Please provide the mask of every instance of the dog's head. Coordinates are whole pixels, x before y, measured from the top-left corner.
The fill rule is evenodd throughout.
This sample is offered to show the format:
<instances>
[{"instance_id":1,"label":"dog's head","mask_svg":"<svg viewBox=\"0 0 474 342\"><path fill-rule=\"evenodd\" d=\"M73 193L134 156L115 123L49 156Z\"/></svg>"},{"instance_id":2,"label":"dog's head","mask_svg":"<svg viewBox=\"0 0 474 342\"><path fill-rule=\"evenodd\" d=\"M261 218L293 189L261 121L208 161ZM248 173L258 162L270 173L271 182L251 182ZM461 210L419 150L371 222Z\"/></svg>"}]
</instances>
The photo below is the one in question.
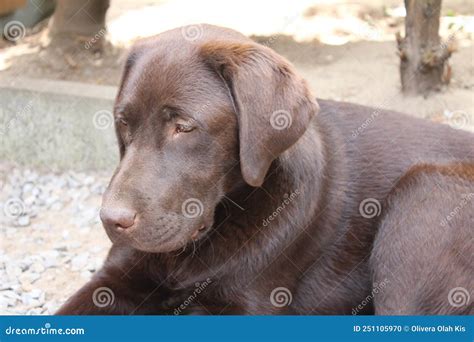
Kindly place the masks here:
<instances>
[{"instance_id":1,"label":"dog's head","mask_svg":"<svg viewBox=\"0 0 474 342\"><path fill-rule=\"evenodd\" d=\"M255 43L235 31L208 25L196 25L169 31L135 45L128 57L114 111L116 132L119 144L121 161L104 196L101 217L109 237L115 242L121 241L141 250L151 252L168 252L181 248L193 240L199 239L212 226L215 208L225 195L244 182L255 187L262 185L271 163L300 138L318 107L305 84L287 61L268 48Z\"/></svg>"}]
</instances>

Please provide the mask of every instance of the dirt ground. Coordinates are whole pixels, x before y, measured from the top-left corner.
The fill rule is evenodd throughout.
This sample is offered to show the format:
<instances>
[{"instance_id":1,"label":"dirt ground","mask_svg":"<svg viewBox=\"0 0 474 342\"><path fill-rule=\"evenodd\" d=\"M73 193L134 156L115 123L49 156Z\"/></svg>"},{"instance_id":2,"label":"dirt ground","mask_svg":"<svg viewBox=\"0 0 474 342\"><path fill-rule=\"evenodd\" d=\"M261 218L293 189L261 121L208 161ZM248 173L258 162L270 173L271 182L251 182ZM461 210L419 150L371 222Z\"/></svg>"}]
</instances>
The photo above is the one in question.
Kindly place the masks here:
<instances>
[{"instance_id":1,"label":"dirt ground","mask_svg":"<svg viewBox=\"0 0 474 342\"><path fill-rule=\"evenodd\" d=\"M472 128L474 107L473 93L474 85L473 41L474 37L474 3L470 1L443 1L441 28L442 38L456 40L457 49L451 60L453 74L450 85L443 92L426 99L419 97L405 97L400 93L399 62L396 49L395 33L404 31L403 20L404 9L400 1L303 1L297 2L289 11L287 3L276 1L272 2L230 1L223 7L222 2L200 1L199 6L193 1L122 1L113 1L108 15L108 44L102 53L85 50L85 42L81 39L62 48L48 46L47 23L43 23L17 44L7 46L0 50L0 76L62 79L100 84L118 85L124 60L129 46L142 37L153 35L170 28L189 23L206 22L232 27L251 36L257 41L269 46L290 60L309 82L316 96L394 109L443 122L448 121L461 112L467 129ZM187 8L186 15L176 16L183 8Z\"/></svg>"},{"instance_id":2,"label":"dirt ground","mask_svg":"<svg viewBox=\"0 0 474 342\"><path fill-rule=\"evenodd\" d=\"M398 68L399 59L396 53L395 33L403 30L403 12L402 1L302 1L292 4L291 12L286 1L225 1L177 1L113 0L108 15L108 45L102 53L94 53L84 48L84 41L72 42L62 49L48 46L47 23L42 23L18 43L0 45L0 77L20 77L57 79L109 85L118 85L125 54L128 47L139 38L155 34L169 28L195 22L207 22L235 28L272 48L289 59L309 82L316 96L394 109L464 129L474 130L474 1L443 1L442 36L446 39L454 34L458 48L451 60L453 75L450 85L442 92L428 97L406 97L401 94ZM100 198L109 176L101 173L79 174L68 172L59 175L45 174L0 164L0 202L5 212L6 201L13 196L21 197L25 204L23 210L28 219L0 218L0 278L8 281L0 283L0 314L32 314L51 313L100 266L110 244L98 220Z\"/></svg>"}]
</instances>

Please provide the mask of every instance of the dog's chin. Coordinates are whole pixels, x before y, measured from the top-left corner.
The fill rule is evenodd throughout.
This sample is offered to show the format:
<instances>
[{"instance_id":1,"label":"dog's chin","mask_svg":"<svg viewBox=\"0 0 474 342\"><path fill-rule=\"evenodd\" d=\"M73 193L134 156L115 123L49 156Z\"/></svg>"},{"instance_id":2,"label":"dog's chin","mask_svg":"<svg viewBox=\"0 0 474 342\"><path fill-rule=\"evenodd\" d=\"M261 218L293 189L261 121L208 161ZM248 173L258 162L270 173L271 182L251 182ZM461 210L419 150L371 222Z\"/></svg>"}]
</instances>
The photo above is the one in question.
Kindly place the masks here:
<instances>
[{"instance_id":1,"label":"dog's chin","mask_svg":"<svg viewBox=\"0 0 474 342\"><path fill-rule=\"evenodd\" d=\"M162 243L159 241L149 241L145 243L137 242L139 241L135 241L130 243L133 248L143 252L152 253L177 253L185 248L189 243L189 241L183 241Z\"/></svg>"},{"instance_id":2,"label":"dog's chin","mask_svg":"<svg viewBox=\"0 0 474 342\"><path fill-rule=\"evenodd\" d=\"M154 253L168 253L177 251L182 249L192 241L187 235L179 236L175 236L171 239L154 239L150 237L147 238L141 234L138 234L138 236L134 236L134 234L109 234L109 237L114 244L127 245L135 249L143 252Z\"/></svg>"},{"instance_id":3,"label":"dog's chin","mask_svg":"<svg viewBox=\"0 0 474 342\"><path fill-rule=\"evenodd\" d=\"M148 241L144 242L136 241L131 241L130 244L133 248L139 250L143 252L154 253L163 253L180 254L188 248L193 249L195 244L204 237L208 230L207 228L204 233L203 231L202 235L196 238L192 238L188 236L176 239L176 241L169 241L165 242L159 241Z\"/></svg>"}]
</instances>

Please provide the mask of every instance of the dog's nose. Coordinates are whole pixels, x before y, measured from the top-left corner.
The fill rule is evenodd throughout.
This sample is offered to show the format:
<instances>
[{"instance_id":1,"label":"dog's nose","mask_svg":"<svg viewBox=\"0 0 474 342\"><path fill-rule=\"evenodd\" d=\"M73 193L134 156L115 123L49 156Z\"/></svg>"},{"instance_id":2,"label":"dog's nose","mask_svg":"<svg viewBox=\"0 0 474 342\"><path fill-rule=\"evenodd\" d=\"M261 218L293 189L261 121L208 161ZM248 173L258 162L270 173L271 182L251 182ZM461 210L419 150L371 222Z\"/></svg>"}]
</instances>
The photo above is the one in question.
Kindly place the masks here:
<instances>
[{"instance_id":1,"label":"dog's nose","mask_svg":"<svg viewBox=\"0 0 474 342\"><path fill-rule=\"evenodd\" d=\"M116 207L114 208L101 208L100 213L100 217L104 225L111 225L121 228L128 228L132 226L135 221L136 213L130 209L124 208Z\"/></svg>"}]
</instances>

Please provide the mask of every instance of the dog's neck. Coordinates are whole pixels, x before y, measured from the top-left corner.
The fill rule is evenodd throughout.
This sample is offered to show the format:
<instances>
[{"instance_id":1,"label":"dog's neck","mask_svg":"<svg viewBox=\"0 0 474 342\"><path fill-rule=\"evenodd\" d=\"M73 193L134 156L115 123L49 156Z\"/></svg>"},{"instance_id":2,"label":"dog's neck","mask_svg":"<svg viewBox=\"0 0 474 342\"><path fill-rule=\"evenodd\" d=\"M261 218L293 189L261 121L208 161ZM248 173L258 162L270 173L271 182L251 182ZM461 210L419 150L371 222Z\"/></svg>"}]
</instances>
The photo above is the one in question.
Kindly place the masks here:
<instances>
[{"instance_id":1,"label":"dog's neck","mask_svg":"<svg viewBox=\"0 0 474 342\"><path fill-rule=\"evenodd\" d=\"M319 212L328 204L320 201L328 196L325 192L330 177L328 167L325 163L326 149L319 127L313 122L302 137L297 142L274 161L261 188L254 188L243 184L232 192L227 194L226 197L216 209L216 220L213 230L201 241L195 252L203 263L196 263L184 253L179 263L182 267L173 270L173 275L184 286L200 279L237 275L236 269L258 272L285 250L289 242L307 239L309 228L319 216ZM242 260L235 256L239 253L245 253L248 264L242 266ZM193 276L188 272L193 269ZM219 245L224 247L215 249ZM224 245L221 240L225 240Z\"/></svg>"},{"instance_id":2,"label":"dog's neck","mask_svg":"<svg viewBox=\"0 0 474 342\"><path fill-rule=\"evenodd\" d=\"M275 226L279 225L303 228L309 224L316 211L321 193L321 185L325 170L321 137L315 125L310 125L302 137L291 148L286 151L273 163L266 180L261 191L261 201L266 201L268 205L263 202L258 206L252 209L270 217L275 213L282 216L282 220L273 220ZM275 229L285 229L285 227L275 227ZM278 210L283 206L284 210ZM269 222L268 227L273 223ZM292 201L288 204L288 200Z\"/></svg>"}]
</instances>

